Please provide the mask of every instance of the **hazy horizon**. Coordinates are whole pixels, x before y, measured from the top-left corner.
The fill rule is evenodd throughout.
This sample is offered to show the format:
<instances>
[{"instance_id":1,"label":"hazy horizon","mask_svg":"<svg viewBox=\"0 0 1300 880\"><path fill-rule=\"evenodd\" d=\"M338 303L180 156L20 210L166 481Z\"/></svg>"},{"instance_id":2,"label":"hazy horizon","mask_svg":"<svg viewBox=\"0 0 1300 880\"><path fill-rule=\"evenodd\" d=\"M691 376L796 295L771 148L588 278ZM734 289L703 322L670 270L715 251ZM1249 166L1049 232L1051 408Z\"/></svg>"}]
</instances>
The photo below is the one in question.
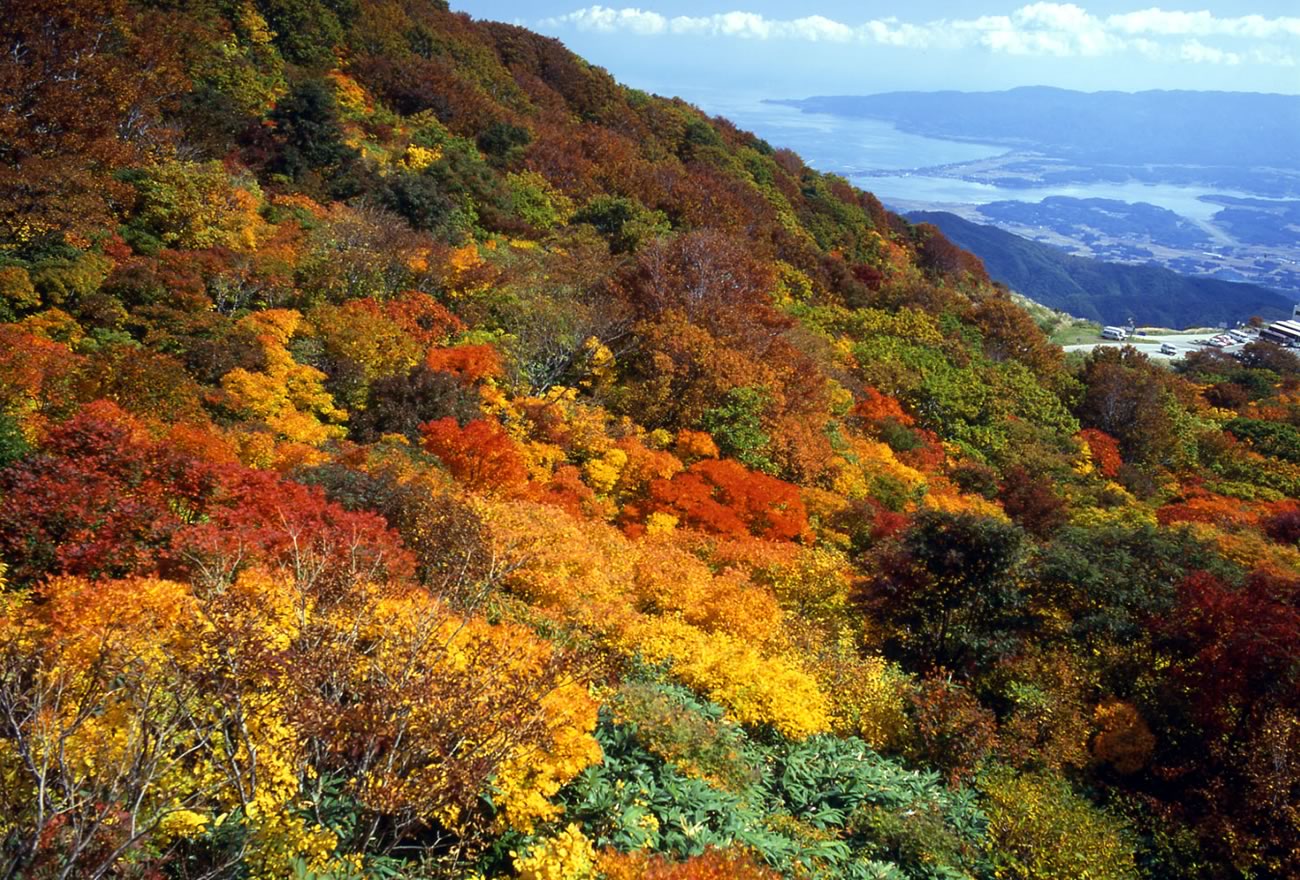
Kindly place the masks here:
<instances>
[{"instance_id":1,"label":"hazy horizon","mask_svg":"<svg viewBox=\"0 0 1300 880\"><path fill-rule=\"evenodd\" d=\"M707 87L785 98L907 91L996 91L1019 87L1045 86L1089 92L1163 90L1229 91L1300 94L1300 19L1291 0L1256 0L1247 6L1216 0L1185 9L1146 8L1141 2L1029 3L994 0L917 0L908 4L827 0L801 5L797 16L776 0L730 0L720 3L687 3L680 0L646 0L634 6L585 5L575 0L453 0L453 8L476 17L507 21L559 38L572 50L631 86L673 95Z\"/></svg>"}]
</instances>

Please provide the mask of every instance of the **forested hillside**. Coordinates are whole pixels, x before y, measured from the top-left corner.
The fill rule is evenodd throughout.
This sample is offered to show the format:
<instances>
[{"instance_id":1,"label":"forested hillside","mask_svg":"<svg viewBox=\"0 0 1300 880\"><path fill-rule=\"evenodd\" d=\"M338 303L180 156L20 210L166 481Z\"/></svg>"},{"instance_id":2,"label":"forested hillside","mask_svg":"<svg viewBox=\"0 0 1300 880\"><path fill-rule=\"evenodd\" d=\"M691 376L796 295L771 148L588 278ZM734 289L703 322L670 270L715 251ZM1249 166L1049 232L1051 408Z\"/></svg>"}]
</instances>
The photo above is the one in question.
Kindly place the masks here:
<instances>
[{"instance_id":1,"label":"forested hillside","mask_svg":"<svg viewBox=\"0 0 1300 880\"><path fill-rule=\"evenodd\" d=\"M1257 344L1239 361L1207 354L1174 375L1128 348L1069 364L972 256L835 177L687 105L624 88L553 41L509 25L473 21L432 0L0 0L0 760L0 878L872 878L1265 878L1300 874L1300 360Z\"/></svg>"}]
</instances>

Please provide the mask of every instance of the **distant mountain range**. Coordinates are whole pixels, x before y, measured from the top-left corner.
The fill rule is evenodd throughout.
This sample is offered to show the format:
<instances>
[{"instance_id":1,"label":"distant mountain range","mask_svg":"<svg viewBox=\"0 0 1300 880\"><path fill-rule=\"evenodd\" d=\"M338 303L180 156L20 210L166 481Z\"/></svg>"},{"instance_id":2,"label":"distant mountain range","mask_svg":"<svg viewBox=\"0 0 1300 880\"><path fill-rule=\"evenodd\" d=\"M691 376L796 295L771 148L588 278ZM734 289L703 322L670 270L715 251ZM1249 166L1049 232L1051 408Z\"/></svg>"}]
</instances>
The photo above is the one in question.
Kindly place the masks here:
<instances>
[{"instance_id":1,"label":"distant mountain range","mask_svg":"<svg viewBox=\"0 0 1300 880\"><path fill-rule=\"evenodd\" d=\"M1120 324L1132 319L1139 324L1174 327L1202 326L1241 321L1255 315L1269 320L1291 315L1293 301L1279 292L1256 285L1185 276L1157 266L1117 264L1071 255L1052 245L1035 242L991 226L976 224L948 212L922 212L907 214L911 222L933 224L957 245L981 257L991 277L1046 306L1105 324Z\"/></svg>"},{"instance_id":2,"label":"distant mountain range","mask_svg":"<svg viewBox=\"0 0 1300 880\"><path fill-rule=\"evenodd\" d=\"M971 140L1017 148L1040 149L1057 156L1123 166L1149 164L1299 169L1300 161L1300 96L1206 91L1081 92L1038 86L995 92L899 92L862 96L824 96L774 102L813 112L891 120L903 131L936 137Z\"/></svg>"}]
</instances>

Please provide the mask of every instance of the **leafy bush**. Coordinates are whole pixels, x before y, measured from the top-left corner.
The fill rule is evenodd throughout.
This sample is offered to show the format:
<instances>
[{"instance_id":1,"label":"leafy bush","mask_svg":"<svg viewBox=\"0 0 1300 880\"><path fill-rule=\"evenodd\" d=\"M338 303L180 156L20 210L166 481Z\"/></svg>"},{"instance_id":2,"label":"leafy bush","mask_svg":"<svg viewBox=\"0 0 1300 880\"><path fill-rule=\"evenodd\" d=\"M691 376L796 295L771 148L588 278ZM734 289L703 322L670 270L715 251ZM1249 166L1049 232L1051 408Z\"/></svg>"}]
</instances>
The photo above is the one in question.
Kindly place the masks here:
<instances>
[{"instance_id":1,"label":"leafy bush","mask_svg":"<svg viewBox=\"0 0 1300 880\"><path fill-rule=\"evenodd\" d=\"M1300 431L1289 424L1244 418L1236 418L1225 424L1225 429L1240 439L1247 441L1259 452L1282 459L1289 462L1300 463Z\"/></svg>"},{"instance_id":2,"label":"leafy bush","mask_svg":"<svg viewBox=\"0 0 1300 880\"><path fill-rule=\"evenodd\" d=\"M878 755L858 739L816 736L795 744L777 738L765 743L720 720L721 710L676 687L650 683L625 687L610 707L603 708L596 736L605 754L605 763L587 768L562 794L568 818L580 820L594 844L626 852L642 850L683 858L701 856L713 848L743 847L782 872L828 878L960 878L981 870L985 821L973 791L948 789L937 774L916 772ZM698 775L702 765L729 773L730 791ZM660 707L675 706L678 717L669 720Z\"/></svg>"},{"instance_id":3,"label":"leafy bush","mask_svg":"<svg viewBox=\"0 0 1300 880\"><path fill-rule=\"evenodd\" d=\"M1071 791L1065 780L1047 774L1015 776L1003 770L990 776L980 786L986 797L989 824L988 851L997 876L1021 880L1058 880L1065 877L1094 878L1098 880L1134 880L1138 877L1133 850L1122 823Z\"/></svg>"},{"instance_id":4,"label":"leafy bush","mask_svg":"<svg viewBox=\"0 0 1300 880\"><path fill-rule=\"evenodd\" d=\"M769 405L769 395L764 388L741 387L730 390L721 404L705 412L699 425L712 435L722 453L736 459L749 468L771 473L776 469L766 452L771 438L762 430L762 422Z\"/></svg>"}]
</instances>

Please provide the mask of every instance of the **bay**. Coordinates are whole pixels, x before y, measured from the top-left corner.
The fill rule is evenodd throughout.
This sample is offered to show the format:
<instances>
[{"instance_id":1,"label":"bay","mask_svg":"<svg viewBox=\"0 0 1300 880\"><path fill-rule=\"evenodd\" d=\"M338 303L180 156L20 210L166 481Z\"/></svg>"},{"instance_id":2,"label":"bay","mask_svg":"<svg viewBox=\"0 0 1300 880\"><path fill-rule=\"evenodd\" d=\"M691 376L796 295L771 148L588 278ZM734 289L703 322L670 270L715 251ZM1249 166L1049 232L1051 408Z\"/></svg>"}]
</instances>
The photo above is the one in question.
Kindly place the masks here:
<instances>
[{"instance_id":1,"label":"bay","mask_svg":"<svg viewBox=\"0 0 1300 880\"><path fill-rule=\"evenodd\" d=\"M726 117L741 128L755 133L775 147L792 149L814 168L848 176L870 171L915 169L990 158L1008 153L1006 146L944 140L901 132L891 123L886 121L804 113L794 107L764 102L770 95L703 88L694 88L685 93L679 88L672 92L711 115Z\"/></svg>"},{"instance_id":2,"label":"bay","mask_svg":"<svg viewBox=\"0 0 1300 880\"><path fill-rule=\"evenodd\" d=\"M1006 155L1007 146L938 139L899 131L891 122L805 113L793 107L763 102L771 95L705 88L671 90L707 113L725 118L767 140L772 146L792 149L817 170L840 174L899 210L979 205L1005 200L1037 203L1050 196L1113 199L1130 203L1142 202L1165 208L1195 221L1206 223L1222 207L1202 200L1207 193L1247 197L1250 193L1176 184L1150 184L1137 181L1050 185L1039 187L1012 187L917 172L926 169Z\"/></svg>"}]
</instances>

